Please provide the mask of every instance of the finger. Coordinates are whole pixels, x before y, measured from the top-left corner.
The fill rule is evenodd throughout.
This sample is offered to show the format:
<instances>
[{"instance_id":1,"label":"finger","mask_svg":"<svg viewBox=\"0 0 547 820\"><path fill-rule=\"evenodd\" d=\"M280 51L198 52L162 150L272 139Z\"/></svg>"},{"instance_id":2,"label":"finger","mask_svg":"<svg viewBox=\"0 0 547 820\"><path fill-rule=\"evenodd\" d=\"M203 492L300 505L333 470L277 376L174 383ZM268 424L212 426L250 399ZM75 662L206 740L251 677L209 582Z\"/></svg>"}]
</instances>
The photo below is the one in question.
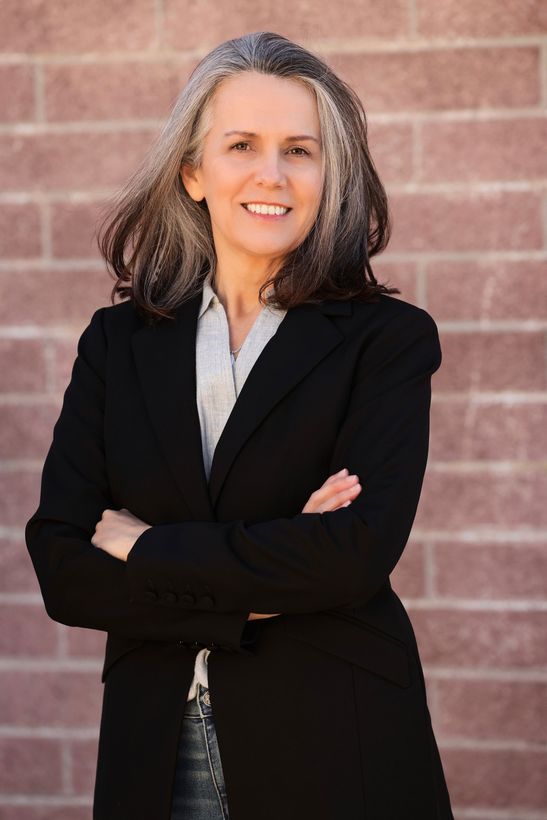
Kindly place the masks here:
<instances>
[{"instance_id":1,"label":"finger","mask_svg":"<svg viewBox=\"0 0 547 820\"><path fill-rule=\"evenodd\" d=\"M347 477L349 470L346 468L344 468L340 471L332 475L326 480L322 486L332 483L332 482L342 478Z\"/></svg>"},{"instance_id":2,"label":"finger","mask_svg":"<svg viewBox=\"0 0 547 820\"><path fill-rule=\"evenodd\" d=\"M355 485L333 495L320 505L320 510L321 512L334 510L348 501L350 502L356 498L361 491L362 488L360 484L355 484Z\"/></svg>"},{"instance_id":3,"label":"finger","mask_svg":"<svg viewBox=\"0 0 547 820\"><path fill-rule=\"evenodd\" d=\"M324 484L317 492L317 497L320 503L329 499L332 498L334 493L338 493L347 489L355 485L358 480L358 475L348 476L339 478L335 478L329 483Z\"/></svg>"},{"instance_id":4,"label":"finger","mask_svg":"<svg viewBox=\"0 0 547 820\"><path fill-rule=\"evenodd\" d=\"M317 490L313 492L304 507L303 512L313 513L327 511L331 509L333 503L337 503L337 497L339 498L341 494L346 494L344 500L348 499L347 493L351 491L356 485L358 476L354 475L339 479L334 479L332 483L324 485Z\"/></svg>"}]
</instances>

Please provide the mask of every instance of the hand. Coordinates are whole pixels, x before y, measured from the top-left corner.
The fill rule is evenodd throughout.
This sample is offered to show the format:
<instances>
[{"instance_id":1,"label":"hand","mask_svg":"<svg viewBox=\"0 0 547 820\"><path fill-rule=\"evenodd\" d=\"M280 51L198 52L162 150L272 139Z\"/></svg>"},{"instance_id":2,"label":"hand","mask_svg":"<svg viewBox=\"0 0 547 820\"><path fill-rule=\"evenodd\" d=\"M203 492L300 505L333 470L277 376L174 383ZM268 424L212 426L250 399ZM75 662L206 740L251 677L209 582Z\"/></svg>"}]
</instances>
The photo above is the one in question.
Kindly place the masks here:
<instances>
[{"instance_id":1,"label":"hand","mask_svg":"<svg viewBox=\"0 0 547 820\"><path fill-rule=\"evenodd\" d=\"M342 471L329 477L320 488L312 493L308 501L302 511L304 513L313 513L331 511L348 506L358 495L361 491L362 487L358 482L358 475L349 475L346 467Z\"/></svg>"},{"instance_id":2,"label":"hand","mask_svg":"<svg viewBox=\"0 0 547 820\"><path fill-rule=\"evenodd\" d=\"M150 526L135 516L123 507L120 511L108 509L104 510L101 519L96 525L94 534L91 539L92 544L119 559L125 561L129 552L140 535ZM282 613L266 614L250 613L247 620L252 620L273 617Z\"/></svg>"},{"instance_id":3,"label":"hand","mask_svg":"<svg viewBox=\"0 0 547 820\"><path fill-rule=\"evenodd\" d=\"M103 511L101 519L96 525L94 534L91 540L92 544L120 560L127 561L127 555L140 535L151 526L141 520L123 507L120 511L107 509Z\"/></svg>"}]
</instances>

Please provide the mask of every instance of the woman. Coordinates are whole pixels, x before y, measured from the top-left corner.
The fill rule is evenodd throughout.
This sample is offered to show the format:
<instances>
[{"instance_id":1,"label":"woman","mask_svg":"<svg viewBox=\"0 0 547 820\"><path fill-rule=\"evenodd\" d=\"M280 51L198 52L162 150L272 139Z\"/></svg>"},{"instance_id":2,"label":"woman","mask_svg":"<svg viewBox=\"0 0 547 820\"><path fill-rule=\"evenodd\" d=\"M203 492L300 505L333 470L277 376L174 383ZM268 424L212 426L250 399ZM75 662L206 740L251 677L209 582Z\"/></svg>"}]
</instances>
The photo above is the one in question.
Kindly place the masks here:
<instances>
[{"instance_id":1,"label":"woman","mask_svg":"<svg viewBox=\"0 0 547 820\"><path fill-rule=\"evenodd\" d=\"M104 227L99 246L117 278L113 291L131 298L95 312L83 334L43 472L39 507L26 526L26 538L49 616L58 622L107 631L103 703L93 813L94 820L304 820L444 820L453 816L427 703L421 664L410 619L388 580L405 547L415 515L427 460L431 377L442 361L436 323L426 311L388 294L400 292L375 281L369 259L388 244L389 224L386 196L368 151L365 115L356 94L315 55L278 34L261 32L220 44L196 66L154 148L122 193Z\"/></svg>"}]
</instances>

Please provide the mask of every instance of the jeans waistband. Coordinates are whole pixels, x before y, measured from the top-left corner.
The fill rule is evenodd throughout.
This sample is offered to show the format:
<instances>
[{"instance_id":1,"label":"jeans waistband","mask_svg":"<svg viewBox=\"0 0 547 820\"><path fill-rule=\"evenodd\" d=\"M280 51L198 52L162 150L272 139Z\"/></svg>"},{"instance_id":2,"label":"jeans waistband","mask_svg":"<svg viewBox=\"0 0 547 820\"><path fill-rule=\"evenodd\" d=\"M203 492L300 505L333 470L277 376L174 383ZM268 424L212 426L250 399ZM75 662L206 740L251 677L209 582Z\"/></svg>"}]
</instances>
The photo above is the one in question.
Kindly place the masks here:
<instances>
[{"instance_id":1,"label":"jeans waistband","mask_svg":"<svg viewBox=\"0 0 547 820\"><path fill-rule=\"evenodd\" d=\"M212 717L212 708L209 689L204 687L198 682L197 685L197 692L196 697L186 702L184 714L186 716L197 717Z\"/></svg>"}]
</instances>

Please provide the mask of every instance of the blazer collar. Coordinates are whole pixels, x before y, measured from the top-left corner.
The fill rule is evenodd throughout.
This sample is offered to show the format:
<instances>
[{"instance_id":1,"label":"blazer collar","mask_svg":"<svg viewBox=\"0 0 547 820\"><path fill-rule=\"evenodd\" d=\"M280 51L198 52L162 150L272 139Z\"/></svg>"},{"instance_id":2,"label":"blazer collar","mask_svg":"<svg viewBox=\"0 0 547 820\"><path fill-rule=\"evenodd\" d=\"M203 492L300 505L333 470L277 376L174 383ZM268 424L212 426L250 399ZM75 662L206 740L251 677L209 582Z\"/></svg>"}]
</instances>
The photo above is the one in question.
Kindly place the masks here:
<instances>
[{"instance_id":1,"label":"blazer collar","mask_svg":"<svg viewBox=\"0 0 547 820\"><path fill-rule=\"evenodd\" d=\"M328 315L352 315L352 302L325 301L316 305L304 304L288 310L276 332L263 349L245 382L216 446L208 483L206 478L203 460L200 425L196 399L195 346L198 315L203 303L203 291L177 307L175 320L162 320L154 326L142 324L132 335L132 348L142 394L159 447L171 471L175 484L193 519L202 521L215 520L215 508L228 473L243 445L274 406L344 339L344 335Z\"/></svg>"}]
</instances>

